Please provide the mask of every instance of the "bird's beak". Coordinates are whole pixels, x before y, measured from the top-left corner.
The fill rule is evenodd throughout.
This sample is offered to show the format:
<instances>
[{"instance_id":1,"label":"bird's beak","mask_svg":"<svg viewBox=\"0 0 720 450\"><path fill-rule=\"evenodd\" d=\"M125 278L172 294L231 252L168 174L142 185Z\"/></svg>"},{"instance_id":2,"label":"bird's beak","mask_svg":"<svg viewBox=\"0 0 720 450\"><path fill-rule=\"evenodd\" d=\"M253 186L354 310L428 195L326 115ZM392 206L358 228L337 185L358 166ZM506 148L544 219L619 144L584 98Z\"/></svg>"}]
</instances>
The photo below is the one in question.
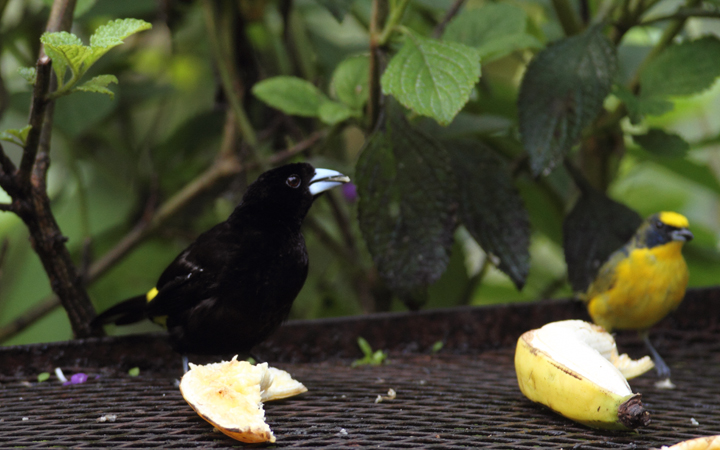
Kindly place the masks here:
<instances>
[{"instance_id":1,"label":"bird's beak","mask_svg":"<svg viewBox=\"0 0 720 450\"><path fill-rule=\"evenodd\" d=\"M693 233L689 230L685 228L681 228L673 231L669 233L672 239L672 240L679 241L691 241L694 237Z\"/></svg>"},{"instance_id":2,"label":"bird's beak","mask_svg":"<svg viewBox=\"0 0 720 450\"><path fill-rule=\"evenodd\" d=\"M327 169L317 168L313 177L310 181L309 190L312 195L316 196L328 190L346 183L350 182L350 178L337 171Z\"/></svg>"}]
</instances>

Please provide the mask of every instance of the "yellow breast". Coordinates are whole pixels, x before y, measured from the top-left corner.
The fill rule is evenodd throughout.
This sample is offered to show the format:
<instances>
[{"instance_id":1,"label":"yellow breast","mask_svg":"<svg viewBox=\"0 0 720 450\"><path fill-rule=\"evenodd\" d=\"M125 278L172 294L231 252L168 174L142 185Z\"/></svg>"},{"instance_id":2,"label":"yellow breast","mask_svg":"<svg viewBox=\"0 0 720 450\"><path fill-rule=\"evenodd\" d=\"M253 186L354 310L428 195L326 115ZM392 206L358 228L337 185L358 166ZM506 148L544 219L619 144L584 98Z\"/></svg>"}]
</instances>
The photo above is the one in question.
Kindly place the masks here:
<instances>
[{"instance_id":1,"label":"yellow breast","mask_svg":"<svg viewBox=\"0 0 720 450\"><path fill-rule=\"evenodd\" d=\"M648 329L677 307L683 299L688 281L688 273L687 266L681 252L683 242L671 242L666 244L650 248L633 249L627 257L617 264L614 280L605 291L599 292L591 286L588 292L591 294L588 304L588 310L594 321L607 329Z\"/></svg>"}]
</instances>

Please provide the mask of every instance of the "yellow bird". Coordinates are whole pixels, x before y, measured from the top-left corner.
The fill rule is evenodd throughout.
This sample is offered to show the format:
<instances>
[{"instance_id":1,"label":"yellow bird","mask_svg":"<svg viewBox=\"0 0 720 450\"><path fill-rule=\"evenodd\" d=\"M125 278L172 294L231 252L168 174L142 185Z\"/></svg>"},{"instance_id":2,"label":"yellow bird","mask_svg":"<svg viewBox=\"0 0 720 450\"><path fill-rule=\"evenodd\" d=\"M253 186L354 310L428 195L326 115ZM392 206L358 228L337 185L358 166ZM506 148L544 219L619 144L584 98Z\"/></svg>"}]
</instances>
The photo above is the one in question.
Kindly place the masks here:
<instances>
[{"instance_id":1,"label":"yellow bird","mask_svg":"<svg viewBox=\"0 0 720 450\"><path fill-rule=\"evenodd\" d=\"M588 311L594 322L602 326L608 331L615 329L636 329L652 354L659 377L669 378L670 370L650 342L648 330L678 306L684 297L689 277L687 265L681 253L683 244L693 238L687 218L675 212L660 212L649 217L638 229L632 238L621 248L613 253L602 266L583 298L587 305Z\"/></svg>"}]
</instances>

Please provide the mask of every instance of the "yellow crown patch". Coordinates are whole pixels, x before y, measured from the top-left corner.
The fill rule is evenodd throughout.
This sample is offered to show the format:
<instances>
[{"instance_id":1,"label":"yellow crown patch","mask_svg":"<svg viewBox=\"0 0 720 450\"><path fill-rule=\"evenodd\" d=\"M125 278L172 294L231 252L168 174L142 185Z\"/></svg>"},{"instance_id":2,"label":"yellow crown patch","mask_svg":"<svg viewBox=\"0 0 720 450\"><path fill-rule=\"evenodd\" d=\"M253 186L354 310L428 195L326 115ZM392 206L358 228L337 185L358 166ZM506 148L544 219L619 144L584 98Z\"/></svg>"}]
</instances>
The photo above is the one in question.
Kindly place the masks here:
<instances>
[{"instance_id":1,"label":"yellow crown patch","mask_svg":"<svg viewBox=\"0 0 720 450\"><path fill-rule=\"evenodd\" d=\"M685 228L689 227L689 223L687 218L679 213L671 212L660 212L659 217L660 221L668 225L678 228Z\"/></svg>"}]
</instances>

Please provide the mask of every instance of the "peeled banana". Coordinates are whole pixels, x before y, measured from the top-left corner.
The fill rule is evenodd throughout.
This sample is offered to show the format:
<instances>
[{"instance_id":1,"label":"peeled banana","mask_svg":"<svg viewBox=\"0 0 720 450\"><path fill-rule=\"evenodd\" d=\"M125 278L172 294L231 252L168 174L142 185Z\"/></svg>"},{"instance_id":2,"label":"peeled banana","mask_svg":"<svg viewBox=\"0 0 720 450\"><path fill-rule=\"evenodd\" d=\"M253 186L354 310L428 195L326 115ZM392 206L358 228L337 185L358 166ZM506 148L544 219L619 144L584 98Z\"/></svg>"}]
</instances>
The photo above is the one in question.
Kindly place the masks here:
<instances>
[{"instance_id":1,"label":"peeled banana","mask_svg":"<svg viewBox=\"0 0 720 450\"><path fill-rule=\"evenodd\" d=\"M703 437L681 442L670 447L664 446L659 450L720 450L720 434L715 436L711 436Z\"/></svg>"},{"instance_id":2,"label":"peeled banana","mask_svg":"<svg viewBox=\"0 0 720 450\"><path fill-rule=\"evenodd\" d=\"M594 428L624 430L647 426L650 421L649 413L643 407L640 394L633 394L625 378L639 375L653 368L652 360L647 356L634 362L626 355L618 355L614 338L601 327L579 320L570 320L550 323L538 329L526 332L518 340L515 357L515 366L520 390L530 400L543 404L565 417Z\"/></svg>"}]
</instances>

